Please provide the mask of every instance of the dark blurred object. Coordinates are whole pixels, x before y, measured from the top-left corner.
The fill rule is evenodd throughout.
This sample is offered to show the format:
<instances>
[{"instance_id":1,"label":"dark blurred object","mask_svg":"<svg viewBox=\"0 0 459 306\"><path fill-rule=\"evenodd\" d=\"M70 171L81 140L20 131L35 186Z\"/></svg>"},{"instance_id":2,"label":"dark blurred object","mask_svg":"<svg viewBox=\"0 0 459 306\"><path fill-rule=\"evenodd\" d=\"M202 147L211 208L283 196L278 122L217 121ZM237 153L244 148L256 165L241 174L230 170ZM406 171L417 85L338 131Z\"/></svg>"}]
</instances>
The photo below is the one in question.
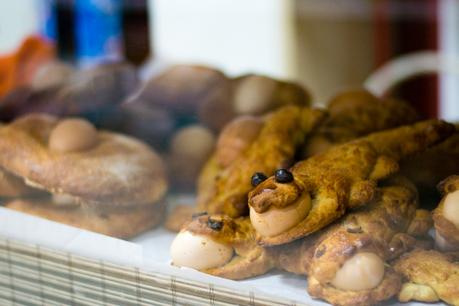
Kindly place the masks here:
<instances>
[{"instance_id":1,"label":"dark blurred object","mask_svg":"<svg viewBox=\"0 0 459 306\"><path fill-rule=\"evenodd\" d=\"M393 58L402 55L422 50L438 50L439 35L438 26L438 7L440 2L435 0L383 0L374 2L375 36L375 47L376 65L379 66ZM399 97L408 102L419 111L422 118L434 118L438 116L439 107L438 82L438 76L429 75L415 78L404 82L393 91L389 95Z\"/></svg>"},{"instance_id":2,"label":"dark blurred object","mask_svg":"<svg viewBox=\"0 0 459 306\"><path fill-rule=\"evenodd\" d=\"M65 76L66 80L61 84L57 84L40 89L35 89L30 86L21 87L11 92L0 101L0 120L8 121L26 113L37 112L45 112L60 116L78 116L85 117L96 125L109 126L116 125L117 115L117 107L138 84L136 72L133 66L123 63L101 65L91 69L78 71Z\"/></svg>"},{"instance_id":3,"label":"dark blurred object","mask_svg":"<svg viewBox=\"0 0 459 306\"><path fill-rule=\"evenodd\" d=\"M417 187L419 192L421 205L426 208L432 209L436 207L441 197L436 187L443 180L449 176L459 174L459 124L456 124L456 133L441 143L429 149L423 153L415 156L403 161L401 165L401 170L402 174L408 177Z\"/></svg>"},{"instance_id":4,"label":"dark blurred object","mask_svg":"<svg viewBox=\"0 0 459 306\"><path fill-rule=\"evenodd\" d=\"M153 57L150 51L149 30L149 19L146 0L138 0L132 1L124 1L123 5L122 14L123 39L125 59L130 62L136 65L142 64L149 56Z\"/></svg>"},{"instance_id":5,"label":"dark blurred object","mask_svg":"<svg viewBox=\"0 0 459 306\"><path fill-rule=\"evenodd\" d=\"M163 151L166 147L175 128L176 124L176 120L166 109L156 106L152 106L149 101L139 99L135 99L122 104L118 110L117 119L106 125L106 127L128 134L143 140L156 149Z\"/></svg>"}]
</instances>

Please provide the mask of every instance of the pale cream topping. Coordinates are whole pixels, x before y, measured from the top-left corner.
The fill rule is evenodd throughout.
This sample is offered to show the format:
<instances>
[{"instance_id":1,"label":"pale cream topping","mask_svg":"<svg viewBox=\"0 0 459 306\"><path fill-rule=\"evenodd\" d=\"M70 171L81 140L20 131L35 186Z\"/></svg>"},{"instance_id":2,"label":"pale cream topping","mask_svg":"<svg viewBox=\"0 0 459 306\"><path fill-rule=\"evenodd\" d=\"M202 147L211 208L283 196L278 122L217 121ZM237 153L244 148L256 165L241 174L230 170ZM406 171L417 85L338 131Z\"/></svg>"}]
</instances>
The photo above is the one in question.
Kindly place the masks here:
<instances>
[{"instance_id":1,"label":"pale cream topping","mask_svg":"<svg viewBox=\"0 0 459 306\"><path fill-rule=\"evenodd\" d=\"M367 252L361 252L363 253L358 253L346 261L343 265L337 272L331 283L338 289L355 291L372 289L378 286L381 282L384 276L385 271L384 262L380 257L373 253Z\"/></svg>"},{"instance_id":2,"label":"pale cream topping","mask_svg":"<svg viewBox=\"0 0 459 306\"><path fill-rule=\"evenodd\" d=\"M227 245L215 241L208 237L194 234L188 231L181 231L176 237L172 243L170 250L173 265L183 267L187 267L199 270L214 268L224 265L233 258L233 248Z\"/></svg>"},{"instance_id":3,"label":"pale cream topping","mask_svg":"<svg viewBox=\"0 0 459 306\"><path fill-rule=\"evenodd\" d=\"M253 75L245 78L240 82L235 91L234 96L234 108L238 114L260 114L272 108L273 106L273 95L277 85L276 81L272 79L263 76Z\"/></svg>"},{"instance_id":4,"label":"pale cream topping","mask_svg":"<svg viewBox=\"0 0 459 306\"><path fill-rule=\"evenodd\" d=\"M309 194L305 193L300 199L291 205L280 209L273 207L262 213L258 213L250 206L250 219L253 226L260 235L267 237L275 236L295 226L307 216L311 208L311 200Z\"/></svg>"},{"instance_id":5,"label":"pale cream topping","mask_svg":"<svg viewBox=\"0 0 459 306\"><path fill-rule=\"evenodd\" d=\"M450 193L446 195L446 198L444 199L443 216L457 227L459 228L459 190Z\"/></svg>"},{"instance_id":6,"label":"pale cream topping","mask_svg":"<svg viewBox=\"0 0 459 306\"><path fill-rule=\"evenodd\" d=\"M445 252L454 251L459 250L459 248L452 244L447 241L441 234L436 231L435 236L435 244L438 249Z\"/></svg>"},{"instance_id":7,"label":"pale cream topping","mask_svg":"<svg viewBox=\"0 0 459 306\"><path fill-rule=\"evenodd\" d=\"M75 118L68 118L60 121L51 132L49 139L49 148L54 151L57 151L62 153L84 151L90 149L96 145L98 140L97 131L91 123L83 119Z\"/></svg>"}]
</instances>

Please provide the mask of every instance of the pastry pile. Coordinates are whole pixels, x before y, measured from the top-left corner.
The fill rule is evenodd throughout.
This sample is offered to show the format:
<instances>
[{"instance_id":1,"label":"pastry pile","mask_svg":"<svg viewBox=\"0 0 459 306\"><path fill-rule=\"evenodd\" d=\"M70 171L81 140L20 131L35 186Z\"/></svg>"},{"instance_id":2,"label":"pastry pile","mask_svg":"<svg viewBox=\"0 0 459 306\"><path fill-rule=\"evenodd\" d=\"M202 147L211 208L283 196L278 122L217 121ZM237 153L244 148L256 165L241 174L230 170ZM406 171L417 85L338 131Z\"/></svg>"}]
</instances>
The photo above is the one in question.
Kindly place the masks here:
<instances>
[{"instance_id":1,"label":"pastry pile","mask_svg":"<svg viewBox=\"0 0 459 306\"><path fill-rule=\"evenodd\" d=\"M274 268L305 276L308 281L307 291L312 297L324 300L334 305L373 305L398 296L400 301L415 300L429 302L441 300L458 306L459 293L458 264L454 261L459 256L459 176L451 176L438 185L444 197L433 213L428 206L421 206L419 187L432 194L438 182L419 179L413 169L413 161L438 158L436 162L452 165L441 169L442 178L458 173L459 147L455 145L458 132L455 126L440 120L419 121L415 111L408 104L391 99L381 100L362 90L344 92L334 98L325 110L294 106L280 108L269 115L239 118L229 123L221 132L216 149L201 173L198 183L197 204L193 207L180 207L171 214L166 225L172 230L180 230L171 246L172 263L230 279L242 279L263 274ZM432 163L416 165L422 173L436 173L436 168L426 169ZM429 272L437 265L442 266L436 271ZM435 227L435 240L430 234Z\"/></svg>"}]
</instances>

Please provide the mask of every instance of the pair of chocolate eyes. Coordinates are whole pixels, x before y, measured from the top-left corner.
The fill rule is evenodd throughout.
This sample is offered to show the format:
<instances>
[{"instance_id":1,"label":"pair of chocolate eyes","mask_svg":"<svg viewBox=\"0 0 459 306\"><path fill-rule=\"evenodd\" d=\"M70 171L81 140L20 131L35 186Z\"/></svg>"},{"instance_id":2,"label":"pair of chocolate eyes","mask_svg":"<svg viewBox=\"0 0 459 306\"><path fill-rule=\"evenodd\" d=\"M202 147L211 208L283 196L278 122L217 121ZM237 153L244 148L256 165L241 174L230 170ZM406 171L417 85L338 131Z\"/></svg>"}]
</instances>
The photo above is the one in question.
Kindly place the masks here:
<instances>
[{"instance_id":1,"label":"pair of chocolate eyes","mask_svg":"<svg viewBox=\"0 0 459 306\"><path fill-rule=\"evenodd\" d=\"M287 183L291 182L295 179L294 178L292 173L286 169L277 169L275 173L275 178L276 182L281 183ZM266 175L260 172L256 172L252 177L251 179L251 183L254 187L258 185L267 179Z\"/></svg>"}]
</instances>

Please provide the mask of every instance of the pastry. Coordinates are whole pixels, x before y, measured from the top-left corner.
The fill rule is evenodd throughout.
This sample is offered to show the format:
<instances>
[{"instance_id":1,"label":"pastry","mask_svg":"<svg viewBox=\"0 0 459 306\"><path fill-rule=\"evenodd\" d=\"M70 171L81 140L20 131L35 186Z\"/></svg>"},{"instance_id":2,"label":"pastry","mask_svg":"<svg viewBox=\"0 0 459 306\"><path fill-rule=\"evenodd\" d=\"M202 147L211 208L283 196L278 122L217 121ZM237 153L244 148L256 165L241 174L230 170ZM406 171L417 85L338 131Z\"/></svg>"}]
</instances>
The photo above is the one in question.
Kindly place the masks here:
<instances>
[{"instance_id":1,"label":"pastry","mask_svg":"<svg viewBox=\"0 0 459 306\"><path fill-rule=\"evenodd\" d=\"M29 186L45 190L54 194L69 196L79 203L99 205L109 205L115 207L128 207L135 204L140 205L158 202L166 192L167 186L164 167L160 158L146 145L132 138L119 134L97 130L87 121L80 119L73 118L59 120L53 116L41 114L31 114L20 118L0 129L0 165L6 170L24 179Z\"/></svg>"},{"instance_id":2,"label":"pastry","mask_svg":"<svg viewBox=\"0 0 459 306\"><path fill-rule=\"evenodd\" d=\"M453 128L450 124L437 120L431 120L377 133L332 148L324 153L312 157L296 164L288 171L284 169L279 170L275 175L262 182L251 191L249 195L250 214L252 222L258 234L258 241L263 245L274 245L283 244L308 235L323 228L343 215L348 209L358 207L370 202L374 195L377 181L385 178L399 170L398 161L404 157L422 151L447 137L453 132ZM275 226L270 222L280 218L285 221Z\"/></svg>"},{"instance_id":3,"label":"pastry","mask_svg":"<svg viewBox=\"0 0 459 306\"><path fill-rule=\"evenodd\" d=\"M240 77L234 80L235 83L233 97L234 109L237 115L261 115L274 110L281 106L290 105L306 106L310 105L310 98L309 94L303 87L298 84L290 82L278 80L261 75L249 74Z\"/></svg>"},{"instance_id":4,"label":"pastry","mask_svg":"<svg viewBox=\"0 0 459 306\"><path fill-rule=\"evenodd\" d=\"M33 215L53 221L84 229L106 235L119 238L126 239L132 238L145 231L152 228L161 222L163 214L164 206L163 202L146 205L127 207L120 207L116 208L110 207L93 207L75 204L60 204L51 198L30 199L19 199L6 203L4 207L28 214Z\"/></svg>"},{"instance_id":5,"label":"pastry","mask_svg":"<svg viewBox=\"0 0 459 306\"><path fill-rule=\"evenodd\" d=\"M234 119L224 127L217 140L215 151L202 168L197 181L197 202L206 203L211 199L214 187L214 182L221 171L227 167L243 153L247 150L258 135L264 122L261 118L253 116L241 116ZM178 232L186 223L190 221L193 213L200 212L197 207L189 205L177 205L168 216L165 225L167 229L174 232Z\"/></svg>"},{"instance_id":6,"label":"pastry","mask_svg":"<svg viewBox=\"0 0 459 306\"><path fill-rule=\"evenodd\" d=\"M428 238L429 223L419 222L417 218L423 219L425 213L416 213L418 201L416 188L410 182L402 178L394 178L382 185L377 191L375 198L363 208L348 214L341 220L314 235L295 242L290 245L275 247L280 250L276 261L276 266L287 271L308 276L308 292L314 297L321 298L334 305L372 305L390 298L398 293L401 283L400 278L387 263L393 259L416 246L430 247L431 242ZM411 223L419 223L415 226L410 226ZM419 241L414 236L424 239Z\"/></svg>"},{"instance_id":7,"label":"pastry","mask_svg":"<svg viewBox=\"0 0 459 306\"><path fill-rule=\"evenodd\" d=\"M452 135L440 143L425 151L410 158L406 159L401 162L401 172L416 184L420 193L421 205L426 208L431 209L435 208L440 199L437 189L437 183L449 176L454 175L459 173L459 144L459 128L456 124L456 132Z\"/></svg>"},{"instance_id":8,"label":"pastry","mask_svg":"<svg viewBox=\"0 0 459 306\"><path fill-rule=\"evenodd\" d=\"M203 166L211 154L214 150L216 140L213 132L208 128L199 124L193 124L185 127L179 130L173 135L170 146L168 159L167 159L169 168L170 176L173 186L181 190L189 190L195 187L195 182Z\"/></svg>"},{"instance_id":9,"label":"pastry","mask_svg":"<svg viewBox=\"0 0 459 306\"><path fill-rule=\"evenodd\" d=\"M36 87L36 81L30 86L24 86L16 89L4 97L0 103L0 120L9 121L22 115L37 112L42 112L60 116L77 116L86 118L97 125L112 128L119 124L118 111L117 107L137 85L138 81L134 67L128 64L119 63L101 65L91 69L78 71L70 74L61 83L54 86Z\"/></svg>"},{"instance_id":10,"label":"pastry","mask_svg":"<svg viewBox=\"0 0 459 306\"><path fill-rule=\"evenodd\" d=\"M192 268L213 275L236 280L247 278L265 273L274 267L274 258L269 251L264 248L257 245L255 241L255 234L248 218L244 217L233 219L226 216L218 215L210 216L204 213L200 215L195 215L195 219L189 223L182 230L176 237L171 246L172 265Z\"/></svg>"},{"instance_id":11,"label":"pastry","mask_svg":"<svg viewBox=\"0 0 459 306\"><path fill-rule=\"evenodd\" d=\"M136 104L138 100L147 102L148 107L156 108L167 109L178 119L192 117L197 117L199 120L213 129L218 130L233 118L234 114L231 102L232 81L221 72L215 69L202 66L188 65L176 65L167 69L149 80L135 93L131 97L129 103Z\"/></svg>"},{"instance_id":12,"label":"pastry","mask_svg":"<svg viewBox=\"0 0 459 306\"><path fill-rule=\"evenodd\" d=\"M41 192L26 185L23 180L0 168L0 198L28 197L29 196L36 195Z\"/></svg>"},{"instance_id":13,"label":"pastry","mask_svg":"<svg viewBox=\"0 0 459 306\"><path fill-rule=\"evenodd\" d=\"M364 136L371 133L397 127L403 125L414 123L418 118L415 110L408 104L402 101L393 99L379 99L367 91L362 89L357 89L343 92L333 98L329 103L327 107L329 116L317 131L310 137L303 150L303 157L309 157L324 152L333 146L342 143Z\"/></svg>"},{"instance_id":14,"label":"pastry","mask_svg":"<svg viewBox=\"0 0 459 306\"><path fill-rule=\"evenodd\" d=\"M324 114L321 110L295 106L285 106L270 114L267 118L257 137L245 151L227 167L218 173L212 184L206 187L205 196L198 195L198 211L206 211L210 214L224 214L234 218L248 214L247 199L248 192L253 188L250 177L257 172L267 175L273 174L276 168L289 166L292 162L297 149L303 142L306 137L324 118Z\"/></svg>"},{"instance_id":15,"label":"pastry","mask_svg":"<svg viewBox=\"0 0 459 306\"><path fill-rule=\"evenodd\" d=\"M407 302L411 300L425 302L436 302L441 300L451 305L459 305L459 264L454 261L452 257L434 250L425 250L419 249L404 255L395 263L394 267L395 271L403 275L404 281L398 297L401 302Z\"/></svg>"},{"instance_id":16,"label":"pastry","mask_svg":"<svg viewBox=\"0 0 459 306\"><path fill-rule=\"evenodd\" d=\"M432 212L436 234L436 244L439 249L443 251L459 251L459 175L454 175L449 177L440 183L438 188L443 196L443 198L437 208Z\"/></svg>"}]
</instances>

